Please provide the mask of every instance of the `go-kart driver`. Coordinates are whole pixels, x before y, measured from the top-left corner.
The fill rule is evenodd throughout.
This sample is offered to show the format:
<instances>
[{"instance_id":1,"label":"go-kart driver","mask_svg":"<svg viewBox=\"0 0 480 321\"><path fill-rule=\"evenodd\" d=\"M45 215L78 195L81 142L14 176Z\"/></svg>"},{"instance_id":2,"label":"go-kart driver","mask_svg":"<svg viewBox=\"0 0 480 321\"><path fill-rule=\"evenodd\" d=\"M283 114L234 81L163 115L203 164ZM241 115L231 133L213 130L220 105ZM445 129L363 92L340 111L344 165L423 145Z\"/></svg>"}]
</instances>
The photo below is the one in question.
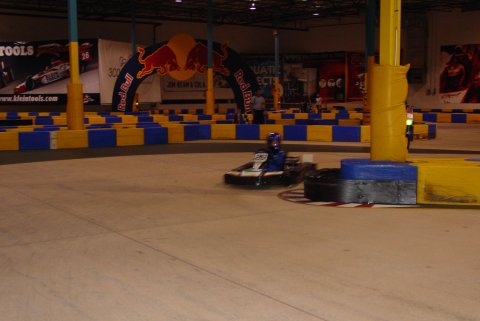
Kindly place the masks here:
<instances>
[{"instance_id":1,"label":"go-kart driver","mask_svg":"<svg viewBox=\"0 0 480 321\"><path fill-rule=\"evenodd\" d=\"M272 133L274 132L268 134L267 139L267 148L260 151L268 153L268 157L266 166L265 171L269 172L276 171L283 171L286 158L286 154L281 148L281 137L279 133Z\"/></svg>"}]
</instances>

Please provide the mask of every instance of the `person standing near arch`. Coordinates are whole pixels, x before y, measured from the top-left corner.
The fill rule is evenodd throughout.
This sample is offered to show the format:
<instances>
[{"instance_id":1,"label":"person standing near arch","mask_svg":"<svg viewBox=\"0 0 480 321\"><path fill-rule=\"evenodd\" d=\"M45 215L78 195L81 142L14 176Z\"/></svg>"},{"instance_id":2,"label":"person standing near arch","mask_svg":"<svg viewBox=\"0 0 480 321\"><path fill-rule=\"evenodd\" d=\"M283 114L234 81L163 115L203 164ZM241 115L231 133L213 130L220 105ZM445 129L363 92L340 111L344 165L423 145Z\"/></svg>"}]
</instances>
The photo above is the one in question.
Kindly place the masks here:
<instances>
[{"instance_id":1,"label":"person standing near arch","mask_svg":"<svg viewBox=\"0 0 480 321\"><path fill-rule=\"evenodd\" d=\"M251 100L253 113L253 123L256 124L261 124L265 123L265 119L264 115L265 109L265 99L262 95L263 91L260 89L258 89L255 94L255 96L253 96Z\"/></svg>"}]
</instances>

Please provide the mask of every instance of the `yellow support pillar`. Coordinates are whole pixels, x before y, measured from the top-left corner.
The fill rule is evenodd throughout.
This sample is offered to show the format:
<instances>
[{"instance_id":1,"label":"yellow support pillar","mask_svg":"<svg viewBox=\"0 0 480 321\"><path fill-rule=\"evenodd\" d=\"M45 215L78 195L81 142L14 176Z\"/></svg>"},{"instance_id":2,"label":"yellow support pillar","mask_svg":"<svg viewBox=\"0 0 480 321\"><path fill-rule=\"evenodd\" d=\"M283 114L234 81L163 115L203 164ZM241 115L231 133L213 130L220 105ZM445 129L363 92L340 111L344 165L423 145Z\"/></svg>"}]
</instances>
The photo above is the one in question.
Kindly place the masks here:
<instances>
[{"instance_id":1,"label":"yellow support pillar","mask_svg":"<svg viewBox=\"0 0 480 321\"><path fill-rule=\"evenodd\" d=\"M279 77L274 77L274 91L273 95L274 103L274 110L277 111L280 109L280 90Z\"/></svg>"},{"instance_id":2,"label":"yellow support pillar","mask_svg":"<svg viewBox=\"0 0 480 321\"><path fill-rule=\"evenodd\" d=\"M401 23L401 0L380 0L380 59L379 61L381 65L389 65L398 66L400 63L400 45Z\"/></svg>"},{"instance_id":3,"label":"yellow support pillar","mask_svg":"<svg viewBox=\"0 0 480 321\"><path fill-rule=\"evenodd\" d=\"M67 106L66 110L67 122L68 129L73 130L80 130L84 129L84 113L83 92L83 88L82 84L80 80L79 71L79 57L78 42L73 42L73 40L70 44L69 54L70 56L70 81L67 86Z\"/></svg>"},{"instance_id":4,"label":"yellow support pillar","mask_svg":"<svg viewBox=\"0 0 480 321\"><path fill-rule=\"evenodd\" d=\"M409 66L400 66L400 36L401 0L380 0L380 65L374 64L369 74L368 99L371 111L371 159L392 161L405 162L408 156L405 124L406 118L405 101L407 97L408 87L406 76Z\"/></svg>"},{"instance_id":5,"label":"yellow support pillar","mask_svg":"<svg viewBox=\"0 0 480 321\"><path fill-rule=\"evenodd\" d=\"M213 115L214 113L215 98L214 89L214 79L213 68L208 68L207 73L207 82L206 103L206 114L209 115Z\"/></svg>"}]
</instances>

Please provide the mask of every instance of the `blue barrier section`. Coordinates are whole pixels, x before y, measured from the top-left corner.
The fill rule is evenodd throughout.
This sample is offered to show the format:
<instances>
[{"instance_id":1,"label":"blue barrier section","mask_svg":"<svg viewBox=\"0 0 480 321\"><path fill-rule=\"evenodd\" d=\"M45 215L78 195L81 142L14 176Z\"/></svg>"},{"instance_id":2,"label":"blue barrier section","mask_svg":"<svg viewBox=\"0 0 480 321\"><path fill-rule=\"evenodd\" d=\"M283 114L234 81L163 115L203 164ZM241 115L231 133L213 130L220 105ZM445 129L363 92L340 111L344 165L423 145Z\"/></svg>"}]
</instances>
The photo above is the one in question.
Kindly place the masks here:
<instances>
[{"instance_id":1,"label":"blue barrier section","mask_svg":"<svg viewBox=\"0 0 480 321\"><path fill-rule=\"evenodd\" d=\"M93 124L86 126L86 129L98 129L111 128L111 124Z\"/></svg>"},{"instance_id":2,"label":"blue barrier section","mask_svg":"<svg viewBox=\"0 0 480 321\"><path fill-rule=\"evenodd\" d=\"M186 125L188 126L184 126L184 141L189 141L196 140L200 139L199 131L199 127L195 125Z\"/></svg>"},{"instance_id":3,"label":"blue barrier section","mask_svg":"<svg viewBox=\"0 0 480 321\"><path fill-rule=\"evenodd\" d=\"M238 124L240 125L236 125L236 139L239 140L256 140L260 139L260 128L258 124Z\"/></svg>"},{"instance_id":4,"label":"blue barrier section","mask_svg":"<svg viewBox=\"0 0 480 321\"><path fill-rule=\"evenodd\" d=\"M308 119L295 119L295 125L308 125L310 120Z\"/></svg>"},{"instance_id":5,"label":"blue barrier section","mask_svg":"<svg viewBox=\"0 0 480 321\"><path fill-rule=\"evenodd\" d=\"M227 113L226 115L226 119L229 120L234 120L236 118L236 114L234 113Z\"/></svg>"},{"instance_id":6,"label":"blue barrier section","mask_svg":"<svg viewBox=\"0 0 480 321\"><path fill-rule=\"evenodd\" d=\"M309 119L319 119L321 118L321 114L319 113L309 113L308 116Z\"/></svg>"},{"instance_id":7,"label":"blue barrier section","mask_svg":"<svg viewBox=\"0 0 480 321\"><path fill-rule=\"evenodd\" d=\"M177 115L169 115L169 121L183 121L183 116Z\"/></svg>"},{"instance_id":8,"label":"blue barrier section","mask_svg":"<svg viewBox=\"0 0 480 321\"><path fill-rule=\"evenodd\" d=\"M332 126L334 125L338 125L338 120L336 119L312 119L314 120L310 120L308 124L315 125L328 125Z\"/></svg>"},{"instance_id":9,"label":"blue barrier section","mask_svg":"<svg viewBox=\"0 0 480 321\"><path fill-rule=\"evenodd\" d=\"M234 122L231 120L218 120L217 119L216 124L231 124Z\"/></svg>"},{"instance_id":10,"label":"blue barrier section","mask_svg":"<svg viewBox=\"0 0 480 321\"><path fill-rule=\"evenodd\" d=\"M423 116L423 121L428 122L436 122L437 120L437 116L436 114L424 113Z\"/></svg>"},{"instance_id":11,"label":"blue barrier section","mask_svg":"<svg viewBox=\"0 0 480 321\"><path fill-rule=\"evenodd\" d=\"M212 116L210 115L198 115L198 120L212 120Z\"/></svg>"},{"instance_id":12,"label":"blue barrier section","mask_svg":"<svg viewBox=\"0 0 480 321\"><path fill-rule=\"evenodd\" d=\"M137 123L136 126L136 128L144 128L157 127L161 127L160 124L156 123Z\"/></svg>"},{"instance_id":13,"label":"blue barrier section","mask_svg":"<svg viewBox=\"0 0 480 321\"><path fill-rule=\"evenodd\" d=\"M295 117L295 115L293 113L289 114L283 113L282 115L281 113L281 118L284 119L294 119Z\"/></svg>"},{"instance_id":14,"label":"blue barrier section","mask_svg":"<svg viewBox=\"0 0 480 321\"><path fill-rule=\"evenodd\" d=\"M38 128L34 128L33 131L36 132L44 132L57 131L61 128L57 127L42 127Z\"/></svg>"},{"instance_id":15,"label":"blue barrier section","mask_svg":"<svg viewBox=\"0 0 480 321\"><path fill-rule=\"evenodd\" d=\"M452 123L466 123L467 121L467 116L466 114L462 114L454 113L451 117Z\"/></svg>"},{"instance_id":16,"label":"blue barrier section","mask_svg":"<svg viewBox=\"0 0 480 321\"><path fill-rule=\"evenodd\" d=\"M284 140L292 140L303 141L307 140L307 127L304 125L285 125L284 128Z\"/></svg>"},{"instance_id":17,"label":"blue barrier section","mask_svg":"<svg viewBox=\"0 0 480 321\"><path fill-rule=\"evenodd\" d=\"M116 130L114 129L102 129L100 130L89 130L88 133L88 145L90 148L101 147L116 147Z\"/></svg>"},{"instance_id":18,"label":"blue barrier section","mask_svg":"<svg viewBox=\"0 0 480 321\"><path fill-rule=\"evenodd\" d=\"M332 129L332 141L335 142L360 142L361 134L361 130L360 126L333 126Z\"/></svg>"},{"instance_id":19,"label":"blue barrier section","mask_svg":"<svg viewBox=\"0 0 480 321\"><path fill-rule=\"evenodd\" d=\"M211 139L211 125L207 124L201 124L199 125L196 126L199 128L199 139Z\"/></svg>"},{"instance_id":20,"label":"blue barrier section","mask_svg":"<svg viewBox=\"0 0 480 321\"><path fill-rule=\"evenodd\" d=\"M50 132L19 132L19 150L37 150L50 149Z\"/></svg>"},{"instance_id":21,"label":"blue barrier section","mask_svg":"<svg viewBox=\"0 0 480 321\"><path fill-rule=\"evenodd\" d=\"M358 180L395 180L416 181L418 171L416 166L413 166L406 162L380 161L373 161L369 159L343 159L341 162L341 179Z\"/></svg>"},{"instance_id":22,"label":"blue barrier section","mask_svg":"<svg viewBox=\"0 0 480 321\"><path fill-rule=\"evenodd\" d=\"M350 117L349 113L348 112L344 110L340 110L336 115L335 118L338 119L349 119Z\"/></svg>"},{"instance_id":23,"label":"blue barrier section","mask_svg":"<svg viewBox=\"0 0 480 321\"><path fill-rule=\"evenodd\" d=\"M199 124L199 122L197 121L181 121L180 124L189 125Z\"/></svg>"},{"instance_id":24,"label":"blue barrier section","mask_svg":"<svg viewBox=\"0 0 480 321\"><path fill-rule=\"evenodd\" d=\"M144 141L145 145L163 144L167 144L168 142L168 129L164 127L152 127L148 128L144 128Z\"/></svg>"},{"instance_id":25,"label":"blue barrier section","mask_svg":"<svg viewBox=\"0 0 480 321\"><path fill-rule=\"evenodd\" d=\"M272 119L266 119L265 123L268 124L276 124L276 120Z\"/></svg>"},{"instance_id":26,"label":"blue barrier section","mask_svg":"<svg viewBox=\"0 0 480 321\"><path fill-rule=\"evenodd\" d=\"M104 116L106 124L107 123L121 123L122 121L122 119L120 117L116 116Z\"/></svg>"},{"instance_id":27,"label":"blue barrier section","mask_svg":"<svg viewBox=\"0 0 480 321\"><path fill-rule=\"evenodd\" d=\"M153 121L153 117L149 116L145 116L141 115L142 116L138 116L138 122L151 122Z\"/></svg>"},{"instance_id":28,"label":"blue barrier section","mask_svg":"<svg viewBox=\"0 0 480 321\"><path fill-rule=\"evenodd\" d=\"M428 124L428 139L432 139L436 138L436 126L437 128L436 124Z\"/></svg>"}]
</instances>

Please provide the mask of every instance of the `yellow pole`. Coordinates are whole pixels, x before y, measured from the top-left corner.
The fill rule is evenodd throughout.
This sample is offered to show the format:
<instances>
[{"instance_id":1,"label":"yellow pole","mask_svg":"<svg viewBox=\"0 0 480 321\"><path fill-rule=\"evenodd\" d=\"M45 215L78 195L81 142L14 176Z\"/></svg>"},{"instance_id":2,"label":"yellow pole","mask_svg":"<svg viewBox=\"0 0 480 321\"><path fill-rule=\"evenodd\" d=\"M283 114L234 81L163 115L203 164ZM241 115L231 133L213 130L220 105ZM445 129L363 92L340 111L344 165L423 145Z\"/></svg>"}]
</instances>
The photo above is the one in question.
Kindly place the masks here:
<instances>
[{"instance_id":1,"label":"yellow pole","mask_svg":"<svg viewBox=\"0 0 480 321\"><path fill-rule=\"evenodd\" d=\"M273 97L274 101L274 110L277 111L280 109L280 92L279 81L279 77L274 77L274 93Z\"/></svg>"},{"instance_id":2,"label":"yellow pole","mask_svg":"<svg viewBox=\"0 0 480 321\"><path fill-rule=\"evenodd\" d=\"M208 68L207 71L207 82L206 103L207 101L206 108L206 114L211 116L214 112L215 99L214 88L214 77L213 68Z\"/></svg>"},{"instance_id":3,"label":"yellow pole","mask_svg":"<svg viewBox=\"0 0 480 321\"><path fill-rule=\"evenodd\" d=\"M401 0L380 0L380 57L379 63L382 65L387 65L398 66L400 63L400 44L401 22Z\"/></svg>"},{"instance_id":4,"label":"yellow pole","mask_svg":"<svg viewBox=\"0 0 480 321\"><path fill-rule=\"evenodd\" d=\"M369 74L368 100L371 111L371 160L380 160L404 162L408 157L405 122L406 118L405 102L408 91L406 76L409 66L400 66L400 60L401 0L380 0L380 64L374 64Z\"/></svg>"},{"instance_id":5,"label":"yellow pole","mask_svg":"<svg viewBox=\"0 0 480 321\"><path fill-rule=\"evenodd\" d=\"M77 5L76 0L68 0L68 7L69 29L69 47L70 69L70 80L67 86L67 103L66 112L68 129L73 130L79 130L84 129L84 115L83 92L83 88L80 80L79 71L79 58L78 41L77 18Z\"/></svg>"},{"instance_id":6,"label":"yellow pole","mask_svg":"<svg viewBox=\"0 0 480 321\"><path fill-rule=\"evenodd\" d=\"M79 130L84 129L84 115L83 92L83 87L79 75L79 59L78 42L70 42L70 81L67 86L67 106L66 110L67 118L67 123L68 129L73 130Z\"/></svg>"}]
</instances>

